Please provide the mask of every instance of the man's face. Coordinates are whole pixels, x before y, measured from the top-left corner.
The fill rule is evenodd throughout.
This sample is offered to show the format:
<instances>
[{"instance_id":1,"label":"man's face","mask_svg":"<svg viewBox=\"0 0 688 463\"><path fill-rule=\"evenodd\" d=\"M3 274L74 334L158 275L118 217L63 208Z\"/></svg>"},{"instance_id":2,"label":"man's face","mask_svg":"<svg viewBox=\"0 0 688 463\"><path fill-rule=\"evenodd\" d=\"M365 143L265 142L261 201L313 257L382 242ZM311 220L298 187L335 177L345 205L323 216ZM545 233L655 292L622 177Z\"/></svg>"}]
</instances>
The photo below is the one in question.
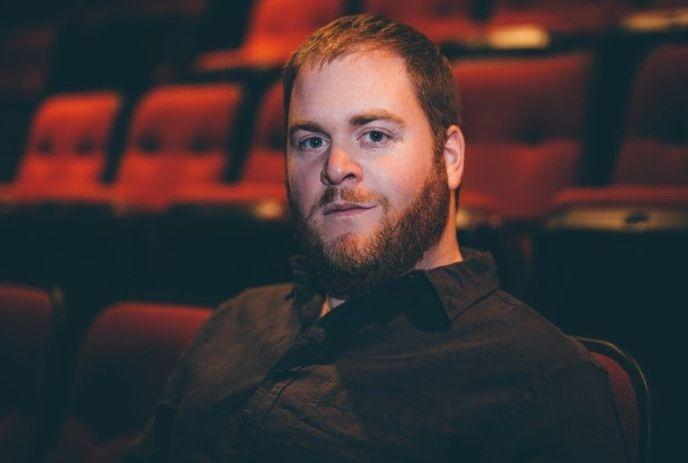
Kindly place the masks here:
<instances>
[{"instance_id":1,"label":"man's face","mask_svg":"<svg viewBox=\"0 0 688 463\"><path fill-rule=\"evenodd\" d=\"M417 98L402 58L381 49L343 56L321 67L303 66L295 82L289 108L288 126L287 173L290 202L295 216L298 236L310 258L314 261L329 292L350 295L408 270L414 266L425 250L437 242L446 221L449 192L442 160L435 157L431 127Z\"/></svg>"}]
</instances>

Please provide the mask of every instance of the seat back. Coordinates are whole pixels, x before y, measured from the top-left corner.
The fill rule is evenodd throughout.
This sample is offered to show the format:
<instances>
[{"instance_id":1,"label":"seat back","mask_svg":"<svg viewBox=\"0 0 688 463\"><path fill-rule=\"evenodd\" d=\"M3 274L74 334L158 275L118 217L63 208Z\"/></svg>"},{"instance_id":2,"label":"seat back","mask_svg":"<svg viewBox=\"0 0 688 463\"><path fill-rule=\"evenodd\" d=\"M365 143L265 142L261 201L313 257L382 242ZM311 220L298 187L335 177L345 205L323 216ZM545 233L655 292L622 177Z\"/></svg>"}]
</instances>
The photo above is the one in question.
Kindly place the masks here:
<instances>
[{"instance_id":1,"label":"seat back","mask_svg":"<svg viewBox=\"0 0 688 463\"><path fill-rule=\"evenodd\" d=\"M277 44L284 40L291 41L295 38L300 41L313 31L338 17L344 13L345 1L341 0L256 0L253 5L246 43L273 43Z\"/></svg>"},{"instance_id":2,"label":"seat back","mask_svg":"<svg viewBox=\"0 0 688 463\"><path fill-rule=\"evenodd\" d=\"M495 0L493 10L493 23L501 25L525 24L538 26L554 32L572 34L600 32L613 26L618 17L635 6L632 0L579 0L575 1L565 0Z\"/></svg>"},{"instance_id":3,"label":"seat back","mask_svg":"<svg viewBox=\"0 0 688 463\"><path fill-rule=\"evenodd\" d=\"M164 200L178 187L186 185L221 182L231 162L232 130L242 97L242 92L237 85L218 83L217 84L175 85L156 88L145 95L136 107L129 129L126 145L116 177L116 188L126 192L127 199L133 202L144 201L153 198Z\"/></svg>"},{"instance_id":4,"label":"seat back","mask_svg":"<svg viewBox=\"0 0 688 463\"><path fill-rule=\"evenodd\" d=\"M200 73L209 73L230 71L239 68L260 68L275 69L285 63L293 51L306 39L309 34L345 13L348 4L347 0L257 0L252 3L249 21L245 38L239 48L214 50L200 54L194 61L193 68Z\"/></svg>"},{"instance_id":5,"label":"seat back","mask_svg":"<svg viewBox=\"0 0 688 463\"><path fill-rule=\"evenodd\" d=\"M688 92L686 85L688 78L688 44L677 44L664 46L651 53L643 62L638 70L631 97L626 137L620 150L614 174L614 183L637 184L688 184Z\"/></svg>"},{"instance_id":6,"label":"seat back","mask_svg":"<svg viewBox=\"0 0 688 463\"><path fill-rule=\"evenodd\" d=\"M402 21L421 17L428 18L443 18L449 16L463 16L470 17L472 12L473 4L473 0L432 0L421 2L403 2L392 0L365 0L362 7L363 11L374 13L378 13L391 18Z\"/></svg>"},{"instance_id":7,"label":"seat back","mask_svg":"<svg viewBox=\"0 0 688 463\"><path fill-rule=\"evenodd\" d=\"M371 13L378 13L403 23L407 24L426 35L430 39L437 43L453 42L473 39L480 31L478 22L473 16L484 16L479 10L484 13L486 9L470 0L432 0L421 2L386 0L367 0L362 3L362 10Z\"/></svg>"},{"instance_id":8,"label":"seat back","mask_svg":"<svg viewBox=\"0 0 688 463\"><path fill-rule=\"evenodd\" d=\"M115 461L131 440L142 430L147 418L153 414L158 395L184 349L190 344L198 329L211 313L208 308L136 302L122 302L109 307L91 325L81 350L74 386L74 395L68 416L61 430L51 456L52 462L104 462Z\"/></svg>"},{"instance_id":9,"label":"seat back","mask_svg":"<svg viewBox=\"0 0 688 463\"><path fill-rule=\"evenodd\" d=\"M259 108L254 131L255 135L241 177L241 181L254 182L269 182L283 184L285 173L285 146L286 136L284 124L285 120L282 97L283 93L281 82L277 82L268 89L263 98Z\"/></svg>"},{"instance_id":10,"label":"seat back","mask_svg":"<svg viewBox=\"0 0 688 463\"><path fill-rule=\"evenodd\" d=\"M120 95L115 92L94 92L55 95L47 99L38 109L32 123L26 151L20 163L16 184L19 189L46 195L57 188L87 186L99 184L103 175L115 120L122 103Z\"/></svg>"},{"instance_id":11,"label":"seat back","mask_svg":"<svg viewBox=\"0 0 688 463\"><path fill-rule=\"evenodd\" d=\"M454 74L462 104L462 127L466 137L466 164L462 191L475 191L492 198L499 204L503 215L516 218L530 218L539 216L547 210L550 197L558 190L574 184L579 180L584 134L585 104L591 71L590 55L581 53L547 57L529 58L474 59L457 62L454 67Z\"/></svg>"},{"instance_id":12,"label":"seat back","mask_svg":"<svg viewBox=\"0 0 688 463\"><path fill-rule=\"evenodd\" d=\"M577 339L589 350L595 359L608 373L611 387L618 413L625 435L631 463L647 463L649 456L649 449L651 433L651 408L649 387L644 372L634 358L617 346L607 341L596 339L578 337Z\"/></svg>"},{"instance_id":13,"label":"seat back","mask_svg":"<svg viewBox=\"0 0 688 463\"><path fill-rule=\"evenodd\" d=\"M0 363L3 367L2 379L0 383L0 461L32 461L43 442L40 441L46 418L46 397L52 334L56 313L50 294L40 289L10 284L0 284Z\"/></svg>"}]
</instances>

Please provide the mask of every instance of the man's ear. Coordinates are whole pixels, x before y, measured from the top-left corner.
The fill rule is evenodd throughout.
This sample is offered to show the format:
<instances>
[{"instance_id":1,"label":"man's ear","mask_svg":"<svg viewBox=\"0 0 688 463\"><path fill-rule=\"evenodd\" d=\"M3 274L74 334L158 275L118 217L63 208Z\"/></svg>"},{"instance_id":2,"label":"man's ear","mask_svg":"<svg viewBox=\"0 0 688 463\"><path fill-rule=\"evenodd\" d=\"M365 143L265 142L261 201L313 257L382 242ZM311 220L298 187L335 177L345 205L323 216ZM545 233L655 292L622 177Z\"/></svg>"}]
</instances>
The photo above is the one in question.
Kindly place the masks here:
<instances>
[{"instance_id":1,"label":"man's ear","mask_svg":"<svg viewBox=\"0 0 688 463\"><path fill-rule=\"evenodd\" d=\"M461 184L464 167L464 158L465 144L463 135L460 129L457 125L451 125L447 130L446 138L444 146L443 155L445 163L448 185L450 190L456 190Z\"/></svg>"}]
</instances>

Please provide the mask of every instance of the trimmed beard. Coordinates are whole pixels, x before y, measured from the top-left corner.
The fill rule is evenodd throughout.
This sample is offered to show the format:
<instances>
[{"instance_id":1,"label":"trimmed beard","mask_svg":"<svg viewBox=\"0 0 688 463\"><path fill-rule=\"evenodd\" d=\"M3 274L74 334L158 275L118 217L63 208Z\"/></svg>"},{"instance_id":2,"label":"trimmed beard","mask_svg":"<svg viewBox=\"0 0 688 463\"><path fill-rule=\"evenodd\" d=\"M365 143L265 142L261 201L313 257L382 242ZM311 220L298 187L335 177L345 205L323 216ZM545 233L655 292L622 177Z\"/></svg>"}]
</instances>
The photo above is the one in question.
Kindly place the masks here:
<instances>
[{"instance_id":1,"label":"trimmed beard","mask_svg":"<svg viewBox=\"0 0 688 463\"><path fill-rule=\"evenodd\" d=\"M399 211L390 211L387 199L382 197L383 218L370 237L362 237L366 241L359 245L359 236L347 233L324 244L317 230L310 225L307 217L299 209L289 187L288 195L294 221L296 238L306 257L309 269L323 291L330 295L344 299L370 291L374 287L403 275L414 268L426 251L438 243L446 223L450 198L443 156L435 156L423 187L406 208ZM331 187L326 190L316 207L321 207L339 197L346 201L359 201L363 200L356 191Z\"/></svg>"}]
</instances>

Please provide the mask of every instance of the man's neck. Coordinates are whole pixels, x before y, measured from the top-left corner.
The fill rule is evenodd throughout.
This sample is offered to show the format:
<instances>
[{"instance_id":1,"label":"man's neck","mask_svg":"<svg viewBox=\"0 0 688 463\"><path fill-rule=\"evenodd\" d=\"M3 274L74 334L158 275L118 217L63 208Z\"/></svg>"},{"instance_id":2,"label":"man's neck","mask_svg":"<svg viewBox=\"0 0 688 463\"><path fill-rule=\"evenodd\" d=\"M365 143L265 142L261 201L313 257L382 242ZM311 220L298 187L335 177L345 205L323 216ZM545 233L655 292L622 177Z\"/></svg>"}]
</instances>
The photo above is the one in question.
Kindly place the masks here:
<instances>
[{"instance_id":1,"label":"man's neck","mask_svg":"<svg viewBox=\"0 0 688 463\"><path fill-rule=\"evenodd\" d=\"M448 233L445 228L445 232L439 242L427 251L413 269L426 270L459 262L463 260L457 240L455 231ZM329 312L346 301L346 299L338 298L330 295L326 295L319 317L320 319Z\"/></svg>"}]
</instances>

